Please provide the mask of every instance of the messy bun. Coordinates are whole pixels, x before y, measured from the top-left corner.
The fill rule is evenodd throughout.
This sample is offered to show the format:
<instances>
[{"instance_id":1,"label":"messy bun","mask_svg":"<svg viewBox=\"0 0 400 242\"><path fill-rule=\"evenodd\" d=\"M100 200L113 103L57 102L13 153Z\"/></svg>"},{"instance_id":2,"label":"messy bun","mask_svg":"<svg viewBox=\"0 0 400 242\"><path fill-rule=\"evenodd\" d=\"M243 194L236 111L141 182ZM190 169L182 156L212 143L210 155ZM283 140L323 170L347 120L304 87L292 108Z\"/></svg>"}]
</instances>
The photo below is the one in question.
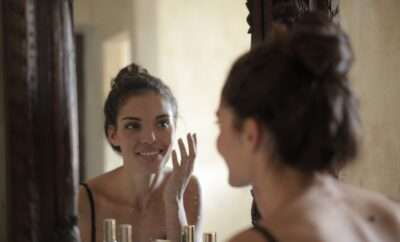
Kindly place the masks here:
<instances>
[{"instance_id":1,"label":"messy bun","mask_svg":"<svg viewBox=\"0 0 400 242\"><path fill-rule=\"evenodd\" d=\"M317 76L326 76L330 75L342 77L347 75L353 60L353 56L348 37L345 33L341 31L337 25L330 23L330 19L325 17L324 15L315 13L311 15L309 14L304 15L294 26L289 38L291 50L295 56L299 59L299 63L303 63L304 67Z\"/></svg>"},{"instance_id":2,"label":"messy bun","mask_svg":"<svg viewBox=\"0 0 400 242\"><path fill-rule=\"evenodd\" d=\"M159 79L149 74L147 70L140 66L134 63L133 63L120 70L116 77L111 81L111 89L106 99L104 107L105 122L104 123L104 130L107 137L108 128L112 126L116 127L117 123L116 122L118 113L121 107L128 98L134 95L139 95L151 91L160 95L168 101L171 105L175 120L177 117L177 102L169 87L166 85ZM115 151L120 152L120 148L111 144L112 147Z\"/></svg>"},{"instance_id":3,"label":"messy bun","mask_svg":"<svg viewBox=\"0 0 400 242\"><path fill-rule=\"evenodd\" d=\"M280 35L266 45L254 49L247 53L236 61L232 68L222 91L222 97L223 103L232 109L236 115L236 127L240 129L243 120L250 117L257 119L271 135L274 141L276 157L285 164L304 172L311 172L319 170L336 170L357 155L358 147L358 134L359 120L357 103L347 77L352 61L352 51L346 34L326 16L318 13L308 13L301 17L293 27L291 31Z\"/></svg>"}]
</instances>

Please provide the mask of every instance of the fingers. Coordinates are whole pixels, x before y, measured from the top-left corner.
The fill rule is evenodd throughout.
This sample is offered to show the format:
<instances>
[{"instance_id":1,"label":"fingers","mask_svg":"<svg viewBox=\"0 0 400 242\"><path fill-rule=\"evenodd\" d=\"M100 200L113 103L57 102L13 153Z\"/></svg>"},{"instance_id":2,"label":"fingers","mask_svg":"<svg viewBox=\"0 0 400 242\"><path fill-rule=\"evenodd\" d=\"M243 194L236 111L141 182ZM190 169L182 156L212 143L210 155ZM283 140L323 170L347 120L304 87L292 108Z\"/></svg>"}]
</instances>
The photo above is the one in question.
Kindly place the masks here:
<instances>
[{"instance_id":1,"label":"fingers","mask_svg":"<svg viewBox=\"0 0 400 242\"><path fill-rule=\"evenodd\" d=\"M196 157L196 144L195 135L188 134L187 137L188 146L189 152L188 161L186 165L187 165L187 169L190 174L193 170L195 157Z\"/></svg>"},{"instance_id":2,"label":"fingers","mask_svg":"<svg viewBox=\"0 0 400 242\"><path fill-rule=\"evenodd\" d=\"M175 151L174 150L173 156L173 162L174 168L177 167L182 167L185 172L186 173L190 174L193 170L194 165L194 161L196 156L197 139L195 134L192 134L188 133L187 136L187 149L182 138L178 138L178 144L180 152L180 154L181 160L180 165L177 160L177 155Z\"/></svg>"},{"instance_id":3,"label":"fingers","mask_svg":"<svg viewBox=\"0 0 400 242\"><path fill-rule=\"evenodd\" d=\"M195 155L195 149L196 143L195 145L194 135L193 137L190 133L188 134L187 135L187 140L189 152L189 158L193 159Z\"/></svg>"},{"instance_id":4,"label":"fingers","mask_svg":"<svg viewBox=\"0 0 400 242\"><path fill-rule=\"evenodd\" d=\"M183 141L180 137L178 140L178 144L180 152L181 161L181 165L183 165L184 161L187 160L187 155L188 157L187 152Z\"/></svg>"},{"instance_id":5,"label":"fingers","mask_svg":"<svg viewBox=\"0 0 400 242\"><path fill-rule=\"evenodd\" d=\"M176 170L179 166L179 165L176 152L174 149L172 152L172 159L173 169Z\"/></svg>"},{"instance_id":6,"label":"fingers","mask_svg":"<svg viewBox=\"0 0 400 242\"><path fill-rule=\"evenodd\" d=\"M193 134L194 142L194 143L197 148L197 134L195 133Z\"/></svg>"}]
</instances>

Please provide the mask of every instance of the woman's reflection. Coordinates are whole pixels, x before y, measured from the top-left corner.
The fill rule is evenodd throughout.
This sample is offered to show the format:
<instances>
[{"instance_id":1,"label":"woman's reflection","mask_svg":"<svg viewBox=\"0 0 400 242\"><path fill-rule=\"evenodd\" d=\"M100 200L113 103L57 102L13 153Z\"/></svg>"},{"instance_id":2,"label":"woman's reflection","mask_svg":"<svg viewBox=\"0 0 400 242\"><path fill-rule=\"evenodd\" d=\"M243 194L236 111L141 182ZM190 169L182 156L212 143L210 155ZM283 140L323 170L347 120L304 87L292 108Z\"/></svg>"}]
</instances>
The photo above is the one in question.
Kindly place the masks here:
<instances>
[{"instance_id":1,"label":"woman's reflection","mask_svg":"<svg viewBox=\"0 0 400 242\"><path fill-rule=\"evenodd\" d=\"M133 229L133 241L151 241L155 239L168 239L172 241L180 241L181 226L188 224L196 225L196 233L199 234L200 217L201 211L200 188L197 180L192 174L193 166L196 155L196 136L188 133L185 146L183 139L178 140L180 162L172 148L175 135L177 114L177 105L176 100L170 90L162 81L152 76L144 69L134 64L122 69L113 81L111 90L106 100L104 108L105 120L104 129L109 142L114 150L121 155L123 162L122 166L95 178L89 181L81 187L79 195L79 205L81 238L83 242L99 242L103 241L102 223L105 218L115 218L118 224L131 224ZM173 170L164 167L172 152Z\"/></svg>"}]
</instances>

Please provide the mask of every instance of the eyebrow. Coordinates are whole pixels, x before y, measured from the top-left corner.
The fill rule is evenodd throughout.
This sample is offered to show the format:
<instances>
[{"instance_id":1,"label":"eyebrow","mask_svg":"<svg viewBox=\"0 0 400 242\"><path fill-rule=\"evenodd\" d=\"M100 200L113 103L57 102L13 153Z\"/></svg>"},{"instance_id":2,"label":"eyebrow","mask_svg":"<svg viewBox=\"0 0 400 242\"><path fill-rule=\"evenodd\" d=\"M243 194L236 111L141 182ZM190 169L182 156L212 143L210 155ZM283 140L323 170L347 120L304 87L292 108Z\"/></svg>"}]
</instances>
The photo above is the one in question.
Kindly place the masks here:
<instances>
[{"instance_id":1,"label":"eyebrow","mask_svg":"<svg viewBox=\"0 0 400 242\"><path fill-rule=\"evenodd\" d=\"M129 117L123 117L122 120L130 120L137 121L141 121L141 119L136 117L132 117L128 116Z\"/></svg>"},{"instance_id":2,"label":"eyebrow","mask_svg":"<svg viewBox=\"0 0 400 242\"><path fill-rule=\"evenodd\" d=\"M123 117L122 120L140 121L141 121L141 119L137 117L136 117L126 116L128 117ZM166 114L160 114L162 115L158 115L156 118L157 120L167 118L169 119L170 117L170 115Z\"/></svg>"},{"instance_id":3,"label":"eyebrow","mask_svg":"<svg viewBox=\"0 0 400 242\"><path fill-rule=\"evenodd\" d=\"M166 114L163 114L159 115L155 118L157 119L161 119L168 118L169 120L170 116L171 115Z\"/></svg>"}]
</instances>

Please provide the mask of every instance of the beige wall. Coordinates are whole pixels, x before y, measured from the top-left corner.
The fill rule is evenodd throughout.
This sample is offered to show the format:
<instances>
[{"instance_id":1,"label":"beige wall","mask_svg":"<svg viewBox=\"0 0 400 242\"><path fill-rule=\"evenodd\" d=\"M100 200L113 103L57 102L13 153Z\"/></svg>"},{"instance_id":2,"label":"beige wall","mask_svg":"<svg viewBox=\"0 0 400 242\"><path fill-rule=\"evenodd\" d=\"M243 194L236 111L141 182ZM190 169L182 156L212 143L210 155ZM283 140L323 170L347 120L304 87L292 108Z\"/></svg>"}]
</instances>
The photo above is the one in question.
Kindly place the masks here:
<instances>
[{"instance_id":1,"label":"beige wall","mask_svg":"<svg viewBox=\"0 0 400 242\"><path fill-rule=\"evenodd\" d=\"M103 121L102 108L105 97L104 93L109 89L111 77L114 75L116 70L123 64L119 54L123 51L117 43L124 42L123 38L130 38L130 21L132 9L131 1L119 0L117 5L106 0L81 0L74 3L76 31L84 34L84 45L86 49L84 54L85 68L84 74L85 84L85 100L84 101L86 109L84 129L85 131L85 146L87 150L85 153L85 159L87 166L87 172L86 176L90 178L104 172L106 165L105 158L107 154L105 150L106 143L103 132ZM112 53L112 47L117 54Z\"/></svg>"},{"instance_id":2,"label":"beige wall","mask_svg":"<svg viewBox=\"0 0 400 242\"><path fill-rule=\"evenodd\" d=\"M250 198L248 189L231 189L227 183L227 172L221 157L216 153L215 144L216 130L214 113L217 106L219 93L228 69L235 58L249 48L250 39L247 32L245 0L235 1L229 0L209 1L187 0L121 0L112 2L105 0L75 0L75 8L77 29L85 34L87 47L86 60L86 123L85 127L86 133L87 160L89 169L88 177L92 177L120 165L121 161L110 149L104 139L102 127L102 107L105 95L109 89L109 81L121 67L132 61L139 63L161 78L170 86L177 97L180 108L180 119L178 125L178 137L189 131L197 132L199 139L199 155L194 172L200 177L204 195L204 231L218 231L220 241L224 241L233 233L250 224ZM386 0L379 3L371 0L348 0L342 1L342 19L352 38L357 60L352 75L356 88L362 99L362 109L366 136L363 155L356 165L346 170L343 179L399 198L400 148L396 136L400 130L399 113L396 108L396 102L400 101L396 94L400 83L397 79L400 75L398 65L400 61L399 45L400 31L394 26L400 19L396 14L400 11L398 0Z\"/></svg>"},{"instance_id":3,"label":"beige wall","mask_svg":"<svg viewBox=\"0 0 400 242\"><path fill-rule=\"evenodd\" d=\"M3 49L2 42L3 38L2 33L3 33L2 28L2 18L0 18L0 241L6 241L6 210L7 212L6 205L6 172L5 149L5 132L4 125L5 127L4 118L4 95L3 62L2 58L3 56ZM1 5L0 7L0 12L2 12Z\"/></svg>"},{"instance_id":4,"label":"beige wall","mask_svg":"<svg viewBox=\"0 0 400 242\"><path fill-rule=\"evenodd\" d=\"M398 105L400 101L400 30L399 26L400 16L400 1L394 0L375 1L371 0L348 0L341 1L342 21L344 27L349 33L352 40L356 58L354 67L351 74L357 91L361 99L362 118L364 123L364 136L363 153L358 162L351 167L347 169L344 176L346 180L372 190L380 191L394 198L400 199L400 138L400 113Z\"/></svg>"},{"instance_id":5,"label":"beige wall","mask_svg":"<svg viewBox=\"0 0 400 242\"><path fill-rule=\"evenodd\" d=\"M159 38L158 47L158 75L171 86L179 102L181 116L179 123L178 136L183 136L187 131L198 133L199 149L195 173L200 179L204 196L204 231L218 231L219 241L224 241L235 232L246 227L250 224L250 194L248 189L232 189L227 182L227 170L215 147L217 132L215 112L219 101L219 94L229 68L234 59L249 48L250 37L247 33L247 25L246 21L247 13L244 0L239 1L223 0L215 1L175 0L159 1L158 10L158 34Z\"/></svg>"}]
</instances>

